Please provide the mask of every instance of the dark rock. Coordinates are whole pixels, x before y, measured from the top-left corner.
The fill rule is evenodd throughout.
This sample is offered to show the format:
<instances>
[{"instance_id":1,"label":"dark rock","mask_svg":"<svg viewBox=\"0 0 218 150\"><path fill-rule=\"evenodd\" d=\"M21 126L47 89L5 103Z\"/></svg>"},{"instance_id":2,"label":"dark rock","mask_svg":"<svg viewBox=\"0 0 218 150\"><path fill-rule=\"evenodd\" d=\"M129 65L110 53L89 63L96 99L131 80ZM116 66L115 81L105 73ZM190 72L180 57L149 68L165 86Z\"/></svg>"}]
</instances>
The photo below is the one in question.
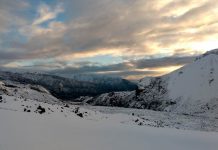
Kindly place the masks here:
<instances>
[{"instance_id":1,"label":"dark rock","mask_svg":"<svg viewBox=\"0 0 218 150\"><path fill-rule=\"evenodd\" d=\"M144 124L141 122L137 125L142 126Z\"/></svg>"},{"instance_id":2,"label":"dark rock","mask_svg":"<svg viewBox=\"0 0 218 150\"><path fill-rule=\"evenodd\" d=\"M209 81L209 85L211 85L211 84L214 80L215 79L210 79Z\"/></svg>"},{"instance_id":3,"label":"dark rock","mask_svg":"<svg viewBox=\"0 0 218 150\"><path fill-rule=\"evenodd\" d=\"M74 112L77 114L79 111L79 107L76 107Z\"/></svg>"},{"instance_id":4,"label":"dark rock","mask_svg":"<svg viewBox=\"0 0 218 150\"><path fill-rule=\"evenodd\" d=\"M82 113L79 113L76 115L80 117L83 118L83 114Z\"/></svg>"},{"instance_id":5,"label":"dark rock","mask_svg":"<svg viewBox=\"0 0 218 150\"><path fill-rule=\"evenodd\" d=\"M37 108L37 112L41 114L45 113L45 108L43 108L43 107L39 105Z\"/></svg>"}]
</instances>

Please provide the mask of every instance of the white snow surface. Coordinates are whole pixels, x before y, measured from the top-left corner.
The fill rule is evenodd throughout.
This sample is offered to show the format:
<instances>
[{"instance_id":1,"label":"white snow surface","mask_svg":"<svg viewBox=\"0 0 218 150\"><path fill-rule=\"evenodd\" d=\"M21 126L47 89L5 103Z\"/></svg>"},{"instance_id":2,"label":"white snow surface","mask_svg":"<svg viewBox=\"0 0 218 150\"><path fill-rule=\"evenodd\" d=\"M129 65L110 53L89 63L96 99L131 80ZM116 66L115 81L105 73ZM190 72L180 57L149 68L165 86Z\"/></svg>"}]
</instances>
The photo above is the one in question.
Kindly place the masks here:
<instances>
[{"instance_id":1,"label":"white snow surface","mask_svg":"<svg viewBox=\"0 0 218 150\"><path fill-rule=\"evenodd\" d=\"M131 150L135 149L158 150L167 150L171 149L182 150L216 150L218 146L217 139L218 141L218 133L208 132L187 131L172 129L146 127L142 127L120 124L112 121L108 122L108 121L95 122L90 120L84 120L74 116L70 117L65 117L57 113L54 113L50 115L42 115L4 110L0 110L0 132L0 150L36 150L40 149L47 150L65 150L69 149L84 150Z\"/></svg>"}]
</instances>

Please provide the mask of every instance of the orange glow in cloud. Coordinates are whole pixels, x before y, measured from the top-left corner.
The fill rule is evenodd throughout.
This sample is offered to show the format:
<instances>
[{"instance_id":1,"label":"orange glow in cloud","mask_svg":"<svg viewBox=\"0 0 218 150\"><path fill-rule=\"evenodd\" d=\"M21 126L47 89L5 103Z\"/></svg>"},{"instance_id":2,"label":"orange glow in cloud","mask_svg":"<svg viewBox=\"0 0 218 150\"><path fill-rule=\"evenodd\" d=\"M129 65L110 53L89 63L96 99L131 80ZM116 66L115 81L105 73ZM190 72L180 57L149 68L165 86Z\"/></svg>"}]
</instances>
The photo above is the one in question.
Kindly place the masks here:
<instances>
[{"instance_id":1,"label":"orange glow in cloud","mask_svg":"<svg viewBox=\"0 0 218 150\"><path fill-rule=\"evenodd\" d=\"M73 59L89 58L97 56L106 55L118 56L122 56L122 51L123 53L124 49L100 49L98 50L93 50L82 52L76 52L69 54L64 55L57 57L58 60L62 60L64 59L65 61L69 61Z\"/></svg>"}]
</instances>

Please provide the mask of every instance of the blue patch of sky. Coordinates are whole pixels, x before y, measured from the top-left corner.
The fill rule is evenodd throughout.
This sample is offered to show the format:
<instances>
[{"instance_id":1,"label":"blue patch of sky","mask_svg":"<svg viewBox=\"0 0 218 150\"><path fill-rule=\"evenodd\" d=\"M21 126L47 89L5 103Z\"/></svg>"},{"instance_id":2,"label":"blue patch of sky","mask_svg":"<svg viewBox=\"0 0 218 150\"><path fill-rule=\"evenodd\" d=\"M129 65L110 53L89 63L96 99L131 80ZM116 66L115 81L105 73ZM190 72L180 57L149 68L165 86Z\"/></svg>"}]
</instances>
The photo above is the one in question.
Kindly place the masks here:
<instances>
[{"instance_id":1,"label":"blue patch of sky","mask_svg":"<svg viewBox=\"0 0 218 150\"><path fill-rule=\"evenodd\" d=\"M123 62L123 61L122 57L117 57L109 55L98 55L100 56L96 56L88 58L80 58L79 61L76 62L78 62L89 61L87 62L95 63L103 65L107 65L119 63ZM74 61L69 62L72 63L76 61Z\"/></svg>"},{"instance_id":2,"label":"blue patch of sky","mask_svg":"<svg viewBox=\"0 0 218 150\"><path fill-rule=\"evenodd\" d=\"M28 17L35 17L33 18L37 17L37 10L38 8L41 4L45 4L51 7L51 8L55 8L56 5L63 2L64 1L54 0L31 0L29 1L28 1L30 5L30 9L27 11L30 13L26 13L30 16ZM59 14L59 16L57 16L56 20L61 21L65 21L66 19L66 14L65 16L62 12L62 14Z\"/></svg>"}]
</instances>

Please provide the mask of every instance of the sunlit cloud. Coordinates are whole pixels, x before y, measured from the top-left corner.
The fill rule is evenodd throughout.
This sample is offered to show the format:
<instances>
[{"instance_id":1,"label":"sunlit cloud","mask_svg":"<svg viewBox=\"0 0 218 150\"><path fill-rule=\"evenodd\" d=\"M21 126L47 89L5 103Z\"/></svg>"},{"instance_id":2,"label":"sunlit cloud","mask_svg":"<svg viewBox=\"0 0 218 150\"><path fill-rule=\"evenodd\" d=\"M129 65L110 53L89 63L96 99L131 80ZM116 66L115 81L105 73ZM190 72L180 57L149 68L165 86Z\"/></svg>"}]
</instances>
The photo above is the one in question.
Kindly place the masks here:
<instances>
[{"instance_id":1,"label":"sunlit cloud","mask_svg":"<svg viewBox=\"0 0 218 150\"><path fill-rule=\"evenodd\" d=\"M99 62L98 70L90 68L89 73L101 73L121 76L131 78L136 78L143 76L157 76L171 71L188 63L192 62L194 57L207 51L218 47L218 0L154 0L150 1L146 0L128 1L119 0L115 1L111 0L103 0L83 1L70 0L62 1L55 0L51 2L19 0L20 4L12 1L1 0L0 3L0 65L7 67L17 67L22 68L26 67L30 64L28 68L39 68L51 70L75 67L77 62L89 62L90 65L86 64L80 65L75 72L87 73L84 68ZM114 64L118 65L121 62L125 69L117 67L114 71ZM106 62L103 58L110 55L111 62ZM120 62L115 61L119 57ZM37 60L43 60L39 64ZM96 58L100 59L95 61Z\"/></svg>"},{"instance_id":2,"label":"sunlit cloud","mask_svg":"<svg viewBox=\"0 0 218 150\"><path fill-rule=\"evenodd\" d=\"M82 52L73 53L60 56L57 57L58 60L71 61L69 60L75 59L88 58L96 56L110 55L113 56L122 56L123 54L124 51L125 53L125 49L95 49L93 50L89 50Z\"/></svg>"}]
</instances>

